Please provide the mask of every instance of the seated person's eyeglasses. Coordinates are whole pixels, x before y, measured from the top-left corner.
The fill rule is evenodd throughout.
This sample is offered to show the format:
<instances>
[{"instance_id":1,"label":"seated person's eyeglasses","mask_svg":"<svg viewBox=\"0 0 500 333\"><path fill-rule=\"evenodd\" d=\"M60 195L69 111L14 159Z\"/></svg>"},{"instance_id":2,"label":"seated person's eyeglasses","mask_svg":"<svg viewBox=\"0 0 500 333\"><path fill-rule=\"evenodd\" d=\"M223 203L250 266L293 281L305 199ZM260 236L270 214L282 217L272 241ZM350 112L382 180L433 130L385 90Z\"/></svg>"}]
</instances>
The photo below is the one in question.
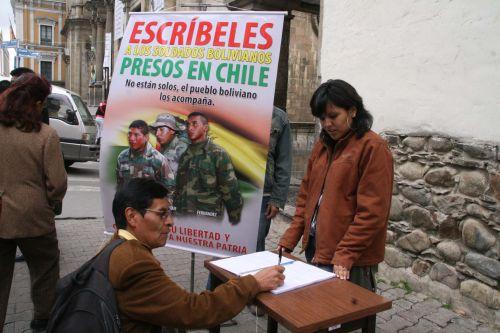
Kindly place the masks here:
<instances>
[{"instance_id":1,"label":"seated person's eyeglasses","mask_svg":"<svg viewBox=\"0 0 500 333\"><path fill-rule=\"evenodd\" d=\"M163 220L165 220L169 217L173 215L173 210L171 209L165 210L167 211L161 210L145 209L145 211L151 212L155 214Z\"/></svg>"}]
</instances>

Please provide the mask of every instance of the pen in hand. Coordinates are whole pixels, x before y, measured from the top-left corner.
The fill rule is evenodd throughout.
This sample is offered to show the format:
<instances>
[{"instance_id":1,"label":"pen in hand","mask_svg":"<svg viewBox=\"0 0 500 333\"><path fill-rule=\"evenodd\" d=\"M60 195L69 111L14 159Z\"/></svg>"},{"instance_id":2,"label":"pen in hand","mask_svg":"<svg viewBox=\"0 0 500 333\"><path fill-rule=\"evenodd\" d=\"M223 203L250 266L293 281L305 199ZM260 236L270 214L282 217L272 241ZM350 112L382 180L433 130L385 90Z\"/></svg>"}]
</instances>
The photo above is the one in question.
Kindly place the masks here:
<instances>
[{"instance_id":1,"label":"pen in hand","mask_svg":"<svg viewBox=\"0 0 500 333\"><path fill-rule=\"evenodd\" d=\"M279 248L279 250L278 257L279 255L278 265L281 265L282 256L283 248L281 245Z\"/></svg>"}]
</instances>

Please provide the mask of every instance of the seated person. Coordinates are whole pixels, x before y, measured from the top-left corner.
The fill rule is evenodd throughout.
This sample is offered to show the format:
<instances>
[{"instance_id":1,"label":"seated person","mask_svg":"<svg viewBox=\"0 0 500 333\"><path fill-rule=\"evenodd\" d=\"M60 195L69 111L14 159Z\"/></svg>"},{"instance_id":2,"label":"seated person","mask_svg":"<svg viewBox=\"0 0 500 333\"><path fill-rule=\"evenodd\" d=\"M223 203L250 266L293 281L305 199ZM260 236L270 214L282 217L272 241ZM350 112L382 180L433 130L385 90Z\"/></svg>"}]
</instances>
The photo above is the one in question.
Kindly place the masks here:
<instances>
[{"instance_id":1,"label":"seated person","mask_svg":"<svg viewBox=\"0 0 500 333\"><path fill-rule=\"evenodd\" d=\"M212 327L233 318L259 293L277 288L284 283L283 267L275 266L264 269L256 274L233 279L219 286L213 291L204 291L199 294L187 292L168 277L152 253L152 249L164 246L173 223L170 204L167 198L167 190L164 186L152 179L134 178L119 188L113 201L113 213L118 231L113 237L127 240L111 253L109 268L109 279L115 291L122 324L123 332L150 332L161 327L198 329Z\"/></svg>"}]
</instances>

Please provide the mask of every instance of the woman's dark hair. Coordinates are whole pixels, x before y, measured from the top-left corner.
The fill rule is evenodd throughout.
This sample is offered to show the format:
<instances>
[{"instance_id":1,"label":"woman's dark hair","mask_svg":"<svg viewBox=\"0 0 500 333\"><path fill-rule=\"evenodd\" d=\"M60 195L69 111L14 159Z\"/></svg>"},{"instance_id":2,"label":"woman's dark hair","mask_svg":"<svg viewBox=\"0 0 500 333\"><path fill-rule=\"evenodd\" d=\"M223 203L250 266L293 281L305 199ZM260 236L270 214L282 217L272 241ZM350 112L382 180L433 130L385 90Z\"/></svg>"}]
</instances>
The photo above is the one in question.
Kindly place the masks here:
<instances>
[{"instance_id":1,"label":"woman's dark hair","mask_svg":"<svg viewBox=\"0 0 500 333\"><path fill-rule=\"evenodd\" d=\"M314 93L311 99L310 104L312 115L318 118L323 117L328 104L332 104L338 107L348 110L353 107L356 108L356 115L353 119L351 127L357 138L362 137L371 127L373 123L373 118L369 111L365 109L362 98L350 84L342 80L336 79L338 80L329 80L321 84Z\"/></svg>"},{"instance_id":2,"label":"woman's dark hair","mask_svg":"<svg viewBox=\"0 0 500 333\"><path fill-rule=\"evenodd\" d=\"M12 84L4 93L0 95L0 122L8 127L14 126L24 132L39 131L41 127L42 113L37 110L36 102L44 102L47 97L51 92L51 84L44 78L32 73L28 73L22 75L12 83Z\"/></svg>"},{"instance_id":3,"label":"woman's dark hair","mask_svg":"<svg viewBox=\"0 0 500 333\"><path fill-rule=\"evenodd\" d=\"M24 74L30 73L34 73L34 71L32 69L24 67L19 67L14 69L10 72L10 74L11 76L16 78Z\"/></svg>"},{"instance_id":4,"label":"woman's dark hair","mask_svg":"<svg viewBox=\"0 0 500 333\"><path fill-rule=\"evenodd\" d=\"M98 115L104 117L105 115L105 110L106 106L100 105L99 105L95 114L96 116Z\"/></svg>"},{"instance_id":5,"label":"woman's dark hair","mask_svg":"<svg viewBox=\"0 0 500 333\"><path fill-rule=\"evenodd\" d=\"M122 229L126 229L127 223L125 212L126 208L129 207L133 208L143 214L145 214L146 209L150 207L154 199L162 199L167 197L167 189L160 183L153 179L141 178L132 178L131 180L119 187L114 197L112 205L112 210L117 228Z\"/></svg>"},{"instance_id":6,"label":"woman's dark hair","mask_svg":"<svg viewBox=\"0 0 500 333\"><path fill-rule=\"evenodd\" d=\"M0 94L1 94L10 87L11 84L10 81L6 80L2 80L1 82L0 80Z\"/></svg>"}]
</instances>

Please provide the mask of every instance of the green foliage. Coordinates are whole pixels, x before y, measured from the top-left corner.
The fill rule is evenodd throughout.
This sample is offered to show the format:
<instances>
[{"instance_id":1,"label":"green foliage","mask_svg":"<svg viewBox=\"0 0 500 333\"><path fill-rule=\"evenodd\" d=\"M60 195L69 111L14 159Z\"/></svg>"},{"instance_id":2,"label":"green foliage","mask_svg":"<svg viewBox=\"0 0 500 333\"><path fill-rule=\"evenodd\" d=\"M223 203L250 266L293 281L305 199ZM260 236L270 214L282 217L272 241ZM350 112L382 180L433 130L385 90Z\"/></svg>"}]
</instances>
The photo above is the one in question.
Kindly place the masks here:
<instances>
[{"instance_id":1,"label":"green foliage","mask_svg":"<svg viewBox=\"0 0 500 333\"><path fill-rule=\"evenodd\" d=\"M441 306L444 308L450 310L451 309L451 305L452 304L446 303Z\"/></svg>"},{"instance_id":2,"label":"green foliage","mask_svg":"<svg viewBox=\"0 0 500 333\"><path fill-rule=\"evenodd\" d=\"M405 294L409 294L414 291L413 290L407 281L401 281L402 285L402 288L405 290Z\"/></svg>"},{"instance_id":3,"label":"green foliage","mask_svg":"<svg viewBox=\"0 0 500 333\"><path fill-rule=\"evenodd\" d=\"M396 288L400 288L405 290L405 294L409 294L414 291L407 281L404 281L402 280L398 282L392 281L391 281L390 285Z\"/></svg>"}]
</instances>

